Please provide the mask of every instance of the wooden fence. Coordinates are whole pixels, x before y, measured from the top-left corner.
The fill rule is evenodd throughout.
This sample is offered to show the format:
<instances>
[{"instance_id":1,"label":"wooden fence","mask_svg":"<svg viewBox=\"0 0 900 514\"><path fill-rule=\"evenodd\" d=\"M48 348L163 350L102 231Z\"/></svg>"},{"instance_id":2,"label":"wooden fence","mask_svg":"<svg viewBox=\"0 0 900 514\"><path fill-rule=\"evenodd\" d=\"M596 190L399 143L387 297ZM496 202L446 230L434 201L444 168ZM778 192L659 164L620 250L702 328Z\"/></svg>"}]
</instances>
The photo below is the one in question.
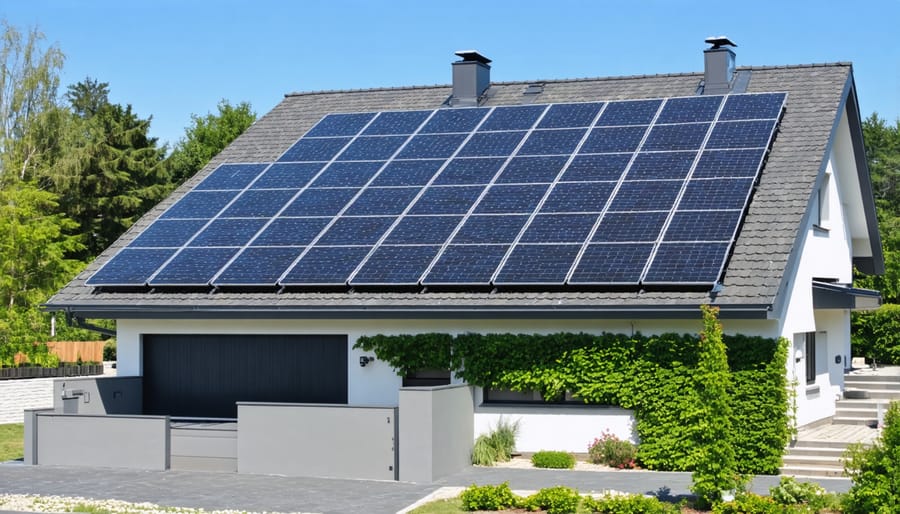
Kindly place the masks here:
<instances>
[{"instance_id":1,"label":"wooden fence","mask_svg":"<svg viewBox=\"0 0 900 514\"><path fill-rule=\"evenodd\" d=\"M78 362L79 358L83 362L92 362L103 363L103 353L104 341L51 341L46 343L51 352L59 357L61 362L66 362L73 363ZM21 353L15 356L16 365L27 361L27 357Z\"/></svg>"}]
</instances>

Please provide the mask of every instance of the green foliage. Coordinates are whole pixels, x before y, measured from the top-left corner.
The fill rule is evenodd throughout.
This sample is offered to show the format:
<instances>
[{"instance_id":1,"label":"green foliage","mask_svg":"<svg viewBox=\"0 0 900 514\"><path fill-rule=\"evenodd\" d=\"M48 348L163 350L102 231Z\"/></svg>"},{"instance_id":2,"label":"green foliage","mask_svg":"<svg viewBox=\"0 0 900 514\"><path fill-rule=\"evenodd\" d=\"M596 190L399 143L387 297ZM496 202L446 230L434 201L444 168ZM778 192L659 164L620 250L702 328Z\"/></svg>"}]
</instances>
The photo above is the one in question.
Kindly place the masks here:
<instances>
[{"instance_id":1,"label":"green foliage","mask_svg":"<svg viewBox=\"0 0 900 514\"><path fill-rule=\"evenodd\" d=\"M900 437L900 402L893 401L884 416L884 427L881 435L874 445L868 448L857 445L851 447L845 457L845 472L854 483L846 496L845 509L846 514L883 514L900 512Z\"/></svg>"},{"instance_id":2,"label":"green foliage","mask_svg":"<svg viewBox=\"0 0 900 514\"><path fill-rule=\"evenodd\" d=\"M471 461L473 465L486 466L492 466L499 460L497 451L491 439L488 435L481 434L476 439L473 448Z\"/></svg>"},{"instance_id":3,"label":"green foliage","mask_svg":"<svg viewBox=\"0 0 900 514\"><path fill-rule=\"evenodd\" d=\"M701 309L703 313L703 329L700 335L700 347L698 357L698 372L694 377L693 388L698 400L695 408L685 414L689 420L690 446L694 453L691 457L694 469L691 489L700 501L700 505L711 505L720 501L722 491L735 489L738 485L737 468L733 446L731 421L733 417L729 392L730 384L730 373L721 325L717 318L718 308L703 305Z\"/></svg>"},{"instance_id":4,"label":"green foliage","mask_svg":"<svg viewBox=\"0 0 900 514\"><path fill-rule=\"evenodd\" d=\"M234 106L224 99L219 102L217 114L209 113L205 116L192 115L191 125L185 129L185 136L176 145L169 159L174 181L180 183L189 178L201 169L216 155L241 134L257 119L248 102L242 102Z\"/></svg>"},{"instance_id":5,"label":"green foliage","mask_svg":"<svg viewBox=\"0 0 900 514\"><path fill-rule=\"evenodd\" d=\"M117 347L115 338L111 338L105 342L103 349L103 361L117 361Z\"/></svg>"},{"instance_id":6,"label":"green foliage","mask_svg":"<svg viewBox=\"0 0 900 514\"><path fill-rule=\"evenodd\" d=\"M794 477L781 477L778 485L770 488L770 495L773 500L780 505L807 505L815 512L825 507L824 503L825 495L825 490L817 484L809 482L798 482Z\"/></svg>"},{"instance_id":7,"label":"green foliage","mask_svg":"<svg viewBox=\"0 0 900 514\"><path fill-rule=\"evenodd\" d=\"M664 502L655 497L650 497L637 494L629 494L625 495L606 495L600 498L584 497L583 506L592 513L607 514L680 514L681 509L670 503Z\"/></svg>"},{"instance_id":8,"label":"green foliage","mask_svg":"<svg viewBox=\"0 0 900 514\"><path fill-rule=\"evenodd\" d=\"M900 364L900 304L885 304L876 310L865 312L853 312L851 316L852 322L852 331L851 340L852 352L854 356L861 356L872 359L879 364Z\"/></svg>"},{"instance_id":9,"label":"green foliage","mask_svg":"<svg viewBox=\"0 0 900 514\"><path fill-rule=\"evenodd\" d=\"M22 458L24 454L23 446L24 448L24 426L21 422L14 424L0 424L0 462L5 462L10 460Z\"/></svg>"},{"instance_id":10,"label":"green foliage","mask_svg":"<svg viewBox=\"0 0 900 514\"><path fill-rule=\"evenodd\" d=\"M595 438L588 448L589 459L591 463L601 464L620 469L630 469L635 467L635 461L637 454L637 447L629 441L621 440L609 431L605 431L600 438Z\"/></svg>"},{"instance_id":11,"label":"green foliage","mask_svg":"<svg viewBox=\"0 0 900 514\"><path fill-rule=\"evenodd\" d=\"M169 173L164 163L165 148L158 147L156 138L149 137L150 119L143 119L133 112L131 105L104 103L90 108L97 111L82 113L84 117L71 113L63 128L67 135L61 144L63 150L58 160L49 168L35 170L35 177L43 186L59 195L61 211L77 222L86 250L76 255L81 259L88 260L103 251L142 215L166 196L171 189ZM86 90L102 87L104 91L92 93L96 98L84 102L100 103L105 97L105 84L76 84ZM72 95L72 101L81 101Z\"/></svg>"},{"instance_id":12,"label":"green foliage","mask_svg":"<svg viewBox=\"0 0 900 514\"><path fill-rule=\"evenodd\" d=\"M41 113L55 106L60 73L65 57L56 44L44 48L45 36L35 27L24 33L3 19L0 23L2 34L0 41L0 184L11 179L21 179L22 169L30 154L15 144L24 136L30 122Z\"/></svg>"},{"instance_id":13,"label":"green foliage","mask_svg":"<svg viewBox=\"0 0 900 514\"><path fill-rule=\"evenodd\" d=\"M518 502L517 496L512 493L507 482L497 485L490 485L478 486L474 484L465 489L460 496L463 507L466 511L486 510L493 511L514 507Z\"/></svg>"},{"instance_id":14,"label":"green foliage","mask_svg":"<svg viewBox=\"0 0 900 514\"><path fill-rule=\"evenodd\" d=\"M698 396L691 385L698 368L699 345L697 336L672 334L654 336L611 334L558 333L554 334L461 334L454 337L447 334L376 336L361 338L356 346L375 353L380 360L389 362L403 376L409 370L438 367L439 363L451 362L450 370L469 384L520 391L540 390L547 401L558 399L567 392L589 404L615 405L635 410L636 428L641 441L637 461L646 469L684 471L692 469L690 413L697 408ZM729 392L732 402L731 426L738 473L776 474L781 463L781 456L790 436L788 387L785 369L788 341L736 335L724 336L732 377Z\"/></svg>"},{"instance_id":15,"label":"green foliage","mask_svg":"<svg viewBox=\"0 0 900 514\"><path fill-rule=\"evenodd\" d=\"M777 503L771 498L765 497L750 493L739 493L733 501L719 503L713 506L712 514L785 514L789 511L786 507Z\"/></svg>"},{"instance_id":16,"label":"green foliage","mask_svg":"<svg viewBox=\"0 0 900 514\"><path fill-rule=\"evenodd\" d=\"M541 489L536 493L522 500L521 505L526 508L532 510L543 510L550 514L558 514L575 513L581 501L581 497L577 490L563 486L558 486L554 487L546 488Z\"/></svg>"},{"instance_id":17,"label":"green foliage","mask_svg":"<svg viewBox=\"0 0 900 514\"><path fill-rule=\"evenodd\" d=\"M880 290L886 303L900 303L900 119L889 125L875 113L862 122L867 161L872 182L885 262L885 274L880 276L859 276L855 282L857 286Z\"/></svg>"},{"instance_id":18,"label":"green foliage","mask_svg":"<svg viewBox=\"0 0 900 514\"><path fill-rule=\"evenodd\" d=\"M472 461L474 465L492 466L496 461L504 462L510 460L511 456L515 449L515 443L519 428L519 421L511 422L505 421L501 415L495 428L487 435L481 435L477 438L473 448Z\"/></svg>"},{"instance_id":19,"label":"green foliage","mask_svg":"<svg viewBox=\"0 0 900 514\"><path fill-rule=\"evenodd\" d=\"M421 369L449 369L451 362L451 344L453 340L453 335L438 333L426 333L428 334L387 336L383 335L367 336L360 337L354 345L354 349L361 349L365 351L375 351L379 360L388 362L396 371L399 376L405 376Z\"/></svg>"},{"instance_id":20,"label":"green foliage","mask_svg":"<svg viewBox=\"0 0 900 514\"><path fill-rule=\"evenodd\" d=\"M575 465L575 457L569 453L561 451L551 451L543 450L533 454L531 461L534 466L540 468L563 469L572 469Z\"/></svg>"},{"instance_id":21,"label":"green foliage","mask_svg":"<svg viewBox=\"0 0 900 514\"><path fill-rule=\"evenodd\" d=\"M0 308L35 307L60 286L81 267L80 262L67 257L81 248L77 237L69 234L77 227L72 221L54 212L58 206L55 195L41 190L28 183L19 182L0 190L0 303Z\"/></svg>"}]
</instances>

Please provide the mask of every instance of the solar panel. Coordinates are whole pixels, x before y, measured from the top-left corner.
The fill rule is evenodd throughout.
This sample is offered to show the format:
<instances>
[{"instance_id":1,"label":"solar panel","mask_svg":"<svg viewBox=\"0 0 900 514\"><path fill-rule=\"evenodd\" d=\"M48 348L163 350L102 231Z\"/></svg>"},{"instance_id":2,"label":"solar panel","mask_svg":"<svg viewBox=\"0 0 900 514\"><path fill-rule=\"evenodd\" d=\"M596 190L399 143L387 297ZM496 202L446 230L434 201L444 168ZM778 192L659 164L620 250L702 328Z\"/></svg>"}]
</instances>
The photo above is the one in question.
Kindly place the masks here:
<instances>
[{"instance_id":1,"label":"solar panel","mask_svg":"<svg viewBox=\"0 0 900 514\"><path fill-rule=\"evenodd\" d=\"M431 261L441 248L437 245L429 246L399 246L381 245L366 261L360 270L350 281L350 285L383 284L412 285L418 284L420 278L425 272Z\"/></svg>"},{"instance_id":2,"label":"solar panel","mask_svg":"<svg viewBox=\"0 0 900 514\"><path fill-rule=\"evenodd\" d=\"M401 288L425 285L463 287L707 287L722 279L722 272L786 100L783 92L582 103L327 114L274 162L220 164L86 281L96 287L345 287Z\"/></svg>"},{"instance_id":3,"label":"solar panel","mask_svg":"<svg viewBox=\"0 0 900 514\"><path fill-rule=\"evenodd\" d=\"M225 267L221 274L211 282L215 285L219 286L254 285L267 285L274 286L283 273L300 254L304 247L250 247L238 256L232 263Z\"/></svg>"},{"instance_id":4,"label":"solar panel","mask_svg":"<svg viewBox=\"0 0 900 514\"><path fill-rule=\"evenodd\" d=\"M489 284L492 276L500 264L510 245L449 245L421 282L426 285L458 284L479 285Z\"/></svg>"}]
</instances>

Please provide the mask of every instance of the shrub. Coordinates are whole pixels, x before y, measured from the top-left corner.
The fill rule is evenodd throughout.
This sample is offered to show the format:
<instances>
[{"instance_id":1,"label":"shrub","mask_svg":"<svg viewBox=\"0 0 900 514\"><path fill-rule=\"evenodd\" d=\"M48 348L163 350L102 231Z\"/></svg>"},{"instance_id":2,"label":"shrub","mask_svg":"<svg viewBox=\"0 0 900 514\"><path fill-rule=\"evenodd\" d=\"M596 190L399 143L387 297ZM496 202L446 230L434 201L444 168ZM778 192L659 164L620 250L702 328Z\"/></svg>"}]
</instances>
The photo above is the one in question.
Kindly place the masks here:
<instances>
[{"instance_id":1,"label":"shrub","mask_svg":"<svg viewBox=\"0 0 900 514\"><path fill-rule=\"evenodd\" d=\"M598 464L602 464L621 469L630 469L635 467L635 460L637 452L637 448L629 441L621 440L608 431L604 431L600 438L596 438L588 447L589 460L593 463Z\"/></svg>"},{"instance_id":2,"label":"shrub","mask_svg":"<svg viewBox=\"0 0 900 514\"><path fill-rule=\"evenodd\" d=\"M103 361L113 361L117 360L117 348L115 339L110 339L105 342L103 349Z\"/></svg>"},{"instance_id":3,"label":"shrub","mask_svg":"<svg viewBox=\"0 0 900 514\"><path fill-rule=\"evenodd\" d=\"M519 420L511 423L504 420L501 416L495 428L488 434L479 436L476 440L473 448L472 457L472 464L477 465L491 466L498 461L504 462L510 460L512 454L515 450L515 442L519 428Z\"/></svg>"},{"instance_id":4,"label":"shrub","mask_svg":"<svg viewBox=\"0 0 900 514\"><path fill-rule=\"evenodd\" d=\"M853 483L846 496L845 509L846 514L879 514L894 513L900 511L900 476L900 402L893 401L884 416L884 426L881 436L870 448L865 448L860 445L851 446L845 457L845 471Z\"/></svg>"},{"instance_id":5,"label":"shrub","mask_svg":"<svg viewBox=\"0 0 900 514\"><path fill-rule=\"evenodd\" d=\"M691 491L697 495L700 506L707 506L720 502L722 490L732 490L737 488L737 465L732 440L732 410L728 392L731 380L726 349L723 340L722 327L717 318L718 308L702 305L703 329L701 333L697 364L698 370L691 383L699 402L687 415L689 420L689 439L693 447L694 470L692 476Z\"/></svg>"},{"instance_id":6,"label":"shrub","mask_svg":"<svg viewBox=\"0 0 900 514\"><path fill-rule=\"evenodd\" d=\"M600 498L596 498L586 497L583 504L586 509L593 513L606 514L679 514L682 509L670 503L664 502L655 497L649 497L637 494L629 494L627 495L607 495Z\"/></svg>"},{"instance_id":7,"label":"shrub","mask_svg":"<svg viewBox=\"0 0 900 514\"><path fill-rule=\"evenodd\" d=\"M490 510L494 511L514 507L518 504L518 498L512 493L507 482L497 485L490 485L478 486L474 484L464 490L461 494L460 498L462 503L463 509L467 511L484 510Z\"/></svg>"},{"instance_id":8,"label":"shrub","mask_svg":"<svg viewBox=\"0 0 900 514\"><path fill-rule=\"evenodd\" d=\"M575 513L581 500L581 497L577 490L563 486L556 486L542 489L522 501L522 505L526 508L532 510L544 510L549 514L556 514Z\"/></svg>"},{"instance_id":9,"label":"shrub","mask_svg":"<svg viewBox=\"0 0 900 514\"><path fill-rule=\"evenodd\" d=\"M900 305L894 304L886 304L874 311L852 313L852 321L851 344L853 355L866 357L873 360L879 364L900 364L900 321Z\"/></svg>"},{"instance_id":10,"label":"shrub","mask_svg":"<svg viewBox=\"0 0 900 514\"><path fill-rule=\"evenodd\" d=\"M750 493L742 493L737 495L733 501L719 503L713 507L712 514L785 514L789 512L786 507L777 503L772 498L764 497Z\"/></svg>"},{"instance_id":11,"label":"shrub","mask_svg":"<svg viewBox=\"0 0 900 514\"><path fill-rule=\"evenodd\" d=\"M570 469L574 468L575 462L574 456L566 452L558 451L545 451L541 450L533 455L531 461L534 466L540 468L565 469Z\"/></svg>"},{"instance_id":12,"label":"shrub","mask_svg":"<svg viewBox=\"0 0 900 514\"><path fill-rule=\"evenodd\" d=\"M516 440L519 430L519 420L512 422L508 422L501 416L496 426L490 435L490 440L498 455L498 460L505 461L510 459L515 450Z\"/></svg>"},{"instance_id":13,"label":"shrub","mask_svg":"<svg viewBox=\"0 0 900 514\"><path fill-rule=\"evenodd\" d=\"M817 484L809 482L799 482L792 477L781 477L778 485L771 488L770 493L771 498L777 503L783 505L791 505L808 504L812 510L818 511L825 506L823 501L825 490Z\"/></svg>"},{"instance_id":14,"label":"shrub","mask_svg":"<svg viewBox=\"0 0 900 514\"><path fill-rule=\"evenodd\" d=\"M493 466L497 459L496 451L488 435L480 435L476 440L473 447L471 461L473 465L488 466Z\"/></svg>"}]
</instances>

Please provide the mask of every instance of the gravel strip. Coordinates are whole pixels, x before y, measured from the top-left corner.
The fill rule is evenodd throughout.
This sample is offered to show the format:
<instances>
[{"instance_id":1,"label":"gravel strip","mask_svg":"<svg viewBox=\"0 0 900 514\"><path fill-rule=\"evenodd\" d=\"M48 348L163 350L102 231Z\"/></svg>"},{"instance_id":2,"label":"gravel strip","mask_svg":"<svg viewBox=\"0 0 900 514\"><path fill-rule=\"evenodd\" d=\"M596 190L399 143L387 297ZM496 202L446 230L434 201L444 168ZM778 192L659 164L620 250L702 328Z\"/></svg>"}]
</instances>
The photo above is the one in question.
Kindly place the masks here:
<instances>
[{"instance_id":1,"label":"gravel strip","mask_svg":"<svg viewBox=\"0 0 900 514\"><path fill-rule=\"evenodd\" d=\"M0 494L0 510L11 511L50 513L71 512L77 507L82 511L95 510L99 512L152 514L156 513L179 514L258 514L234 510L219 510L207 511L203 509L176 507L166 507L147 502L143 503L131 503L118 500L98 500L89 498L77 497L47 496L12 494Z\"/></svg>"}]
</instances>

